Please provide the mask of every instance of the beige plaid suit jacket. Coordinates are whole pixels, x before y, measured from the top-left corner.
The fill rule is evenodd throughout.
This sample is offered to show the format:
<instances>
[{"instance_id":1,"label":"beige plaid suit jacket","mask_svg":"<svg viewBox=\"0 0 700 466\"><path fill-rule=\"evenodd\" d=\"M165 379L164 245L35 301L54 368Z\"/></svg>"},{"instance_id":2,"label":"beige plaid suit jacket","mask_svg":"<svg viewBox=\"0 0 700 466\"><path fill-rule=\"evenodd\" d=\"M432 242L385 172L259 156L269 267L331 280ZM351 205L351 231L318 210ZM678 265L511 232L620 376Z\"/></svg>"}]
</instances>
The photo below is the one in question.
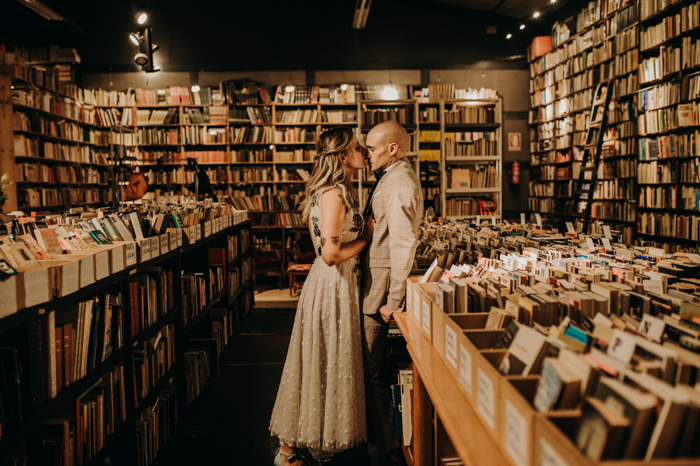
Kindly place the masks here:
<instances>
[{"instance_id":1,"label":"beige plaid suit jacket","mask_svg":"<svg viewBox=\"0 0 700 466\"><path fill-rule=\"evenodd\" d=\"M403 158L382 177L376 187L372 201L372 212L376 222L375 228L368 252L363 257L363 314L376 314L383 304L387 304L390 311L395 312L404 310L405 283L412 267L418 240L419 227L423 214L423 197L419 179L407 158Z\"/></svg>"}]
</instances>

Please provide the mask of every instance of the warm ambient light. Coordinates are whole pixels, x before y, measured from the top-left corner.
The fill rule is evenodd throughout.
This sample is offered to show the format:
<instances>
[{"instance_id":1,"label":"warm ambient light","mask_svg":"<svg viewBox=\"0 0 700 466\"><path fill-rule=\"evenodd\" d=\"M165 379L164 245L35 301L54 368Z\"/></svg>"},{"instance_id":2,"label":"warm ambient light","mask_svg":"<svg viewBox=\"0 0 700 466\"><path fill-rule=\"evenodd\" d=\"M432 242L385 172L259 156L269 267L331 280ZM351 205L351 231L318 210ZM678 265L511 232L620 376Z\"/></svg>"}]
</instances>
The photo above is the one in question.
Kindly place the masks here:
<instances>
[{"instance_id":1,"label":"warm ambient light","mask_svg":"<svg viewBox=\"0 0 700 466\"><path fill-rule=\"evenodd\" d=\"M348 89L348 85L347 84L343 84L339 87L342 88L340 89L344 91Z\"/></svg>"},{"instance_id":2,"label":"warm ambient light","mask_svg":"<svg viewBox=\"0 0 700 466\"><path fill-rule=\"evenodd\" d=\"M289 93L294 92L295 88L294 86L290 85L289 85L285 87L285 91Z\"/></svg>"},{"instance_id":3,"label":"warm ambient light","mask_svg":"<svg viewBox=\"0 0 700 466\"><path fill-rule=\"evenodd\" d=\"M200 86L196 85L194 85L191 87L191 91L194 92L199 92L200 90Z\"/></svg>"},{"instance_id":4,"label":"warm ambient light","mask_svg":"<svg viewBox=\"0 0 700 466\"><path fill-rule=\"evenodd\" d=\"M540 14L539 12L535 12L533 15L533 18L537 18L541 15Z\"/></svg>"},{"instance_id":5,"label":"warm ambient light","mask_svg":"<svg viewBox=\"0 0 700 466\"><path fill-rule=\"evenodd\" d=\"M550 0L551 3L556 3L557 0Z\"/></svg>"},{"instance_id":6,"label":"warm ambient light","mask_svg":"<svg viewBox=\"0 0 700 466\"><path fill-rule=\"evenodd\" d=\"M508 35L507 33L506 39L510 39L512 36L513 35L509 33Z\"/></svg>"},{"instance_id":7,"label":"warm ambient light","mask_svg":"<svg viewBox=\"0 0 700 466\"><path fill-rule=\"evenodd\" d=\"M133 44L138 46L140 44L141 40L141 36L137 33L130 33L129 37Z\"/></svg>"},{"instance_id":8,"label":"warm ambient light","mask_svg":"<svg viewBox=\"0 0 700 466\"><path fill-rule=\"evenodd\" d=\"M148 17L146 13L142 12L138 14L137 15L137 21L139 25L142 25L147 21Z\"/></svg>"},{"instance_id":9,"label":"warm ambient light","mask_svg":"<svg viewBox=\"0 0 700 466\"><path fill-rule=\"evenodd\" d=\"M523 24L520 25L520 30L524 30L525 29L525 25Z\"/></svg>"},{"instance_id":10,"label":"warm ambient light","mask_svg":"<svg viewBox=\"0 0 700 466\"><path fill-rule=\"evenodd\" d=\"M383 100L397 100L398 98L398 91L395 87L387 85L383 90L381 95Z\"/></svg>"}]
</instances>

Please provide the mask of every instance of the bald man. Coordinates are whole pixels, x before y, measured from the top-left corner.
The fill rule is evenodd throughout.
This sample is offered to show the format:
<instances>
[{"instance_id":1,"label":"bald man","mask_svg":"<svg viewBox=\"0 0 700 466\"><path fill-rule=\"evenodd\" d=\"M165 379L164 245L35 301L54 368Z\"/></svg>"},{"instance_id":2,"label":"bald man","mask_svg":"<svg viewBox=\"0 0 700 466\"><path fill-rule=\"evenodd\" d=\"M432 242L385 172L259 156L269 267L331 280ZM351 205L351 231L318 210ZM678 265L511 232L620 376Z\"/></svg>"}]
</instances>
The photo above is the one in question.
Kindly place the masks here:
<instances>
[{"instance_id":1,"label":"bald man","mask_svg":"<svg viewBox=\"0 0 700 466\"><path fill-rule=\"evenodd\" d=\"M364 261L363 273L364 281L362 302L363 320L362 344L365 361L365 381L367 388L368 427L381 453L388 453L381 460L381 465L403 464L400 460L403 456L399 441L395 434L391 397L387 386L382 381L380 375L384 359L389 323L394 313L403 311L405 302L405 283L413 264L418 238L419 227L423 212L423 197L419 179L409 161L405 158L410 146L410 137L404 128L394 120L377 124L368 134L366 143L371 167L379 179L367 205L376 222L372 240Z\"/></svg>"}]
</instances>

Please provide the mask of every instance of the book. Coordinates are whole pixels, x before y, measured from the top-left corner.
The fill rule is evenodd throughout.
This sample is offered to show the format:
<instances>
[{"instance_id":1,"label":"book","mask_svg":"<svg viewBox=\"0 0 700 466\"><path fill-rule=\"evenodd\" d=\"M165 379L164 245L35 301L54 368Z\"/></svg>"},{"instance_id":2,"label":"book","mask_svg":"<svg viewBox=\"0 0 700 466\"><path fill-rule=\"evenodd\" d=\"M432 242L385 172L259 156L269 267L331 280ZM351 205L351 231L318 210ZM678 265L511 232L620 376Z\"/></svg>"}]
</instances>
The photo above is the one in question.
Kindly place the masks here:
<instances>
[{"instance_id":1,"label":"book","mask_svg":"<svg viewBox=\"0 0 700 466\"><path fill-rule=\"evenodd\" d=\"M621 457L625 439L628 433L630 425L630 420L616 410L610 407L603 402L595 398L587 397L584 404L579 428L576 434L575 443L585 456L594 462L617 459Z\"/></svg>"},{"instance_id":2,"label":"book","mask_svg":"<svg viewBox=\"0 0 700 466\"><path fill-rule=\"evenodd\" d=\"M525 326L520 326L505 354L504 358L499 367L499 371L505 375L527 375L539 373L542 362L550 346L545 336L541 334L537 331Z\"/></svg>"}]
</instances>

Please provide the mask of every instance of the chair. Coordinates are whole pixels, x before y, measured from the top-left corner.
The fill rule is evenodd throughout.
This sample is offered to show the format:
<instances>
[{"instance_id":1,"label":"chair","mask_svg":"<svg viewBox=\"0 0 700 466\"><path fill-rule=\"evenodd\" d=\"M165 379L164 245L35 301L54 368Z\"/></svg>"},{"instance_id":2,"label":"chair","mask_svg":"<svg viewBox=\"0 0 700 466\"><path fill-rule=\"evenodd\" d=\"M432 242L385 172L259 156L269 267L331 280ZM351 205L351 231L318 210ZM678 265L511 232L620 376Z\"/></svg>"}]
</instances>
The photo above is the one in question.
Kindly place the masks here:
<instances>
[{"instance_id":1,"label":"chair","mask_svg":"<svg viewBox=\"0 0 700 466\"><path fill-rule=\"evenodd\" d=\"M279 276L278 287L282 289L283 277L283 262L281 254L282 242L276 241L269 241L266 243L267 249L262 249L258 247L254 248L253 265L253 270L255 275L262 274L266 274L270 272Z\"/></svg>"},{"instance_id":2,"label":"chair","mask_svg":"<svg viewBox=\"0 0 700 466\"><path fill-rule=\"evenodd\" d=\"M302 230L292 230L287 233L289 238L290 249L293 254L293 258L290 262L287 268L287 274L289 277L289 282L290 296L292 296L301 290L304 282L296 280L307 276L316 258L316 254L313 248L313 244L309 232Z\"/></svg>"}]
</instances>

